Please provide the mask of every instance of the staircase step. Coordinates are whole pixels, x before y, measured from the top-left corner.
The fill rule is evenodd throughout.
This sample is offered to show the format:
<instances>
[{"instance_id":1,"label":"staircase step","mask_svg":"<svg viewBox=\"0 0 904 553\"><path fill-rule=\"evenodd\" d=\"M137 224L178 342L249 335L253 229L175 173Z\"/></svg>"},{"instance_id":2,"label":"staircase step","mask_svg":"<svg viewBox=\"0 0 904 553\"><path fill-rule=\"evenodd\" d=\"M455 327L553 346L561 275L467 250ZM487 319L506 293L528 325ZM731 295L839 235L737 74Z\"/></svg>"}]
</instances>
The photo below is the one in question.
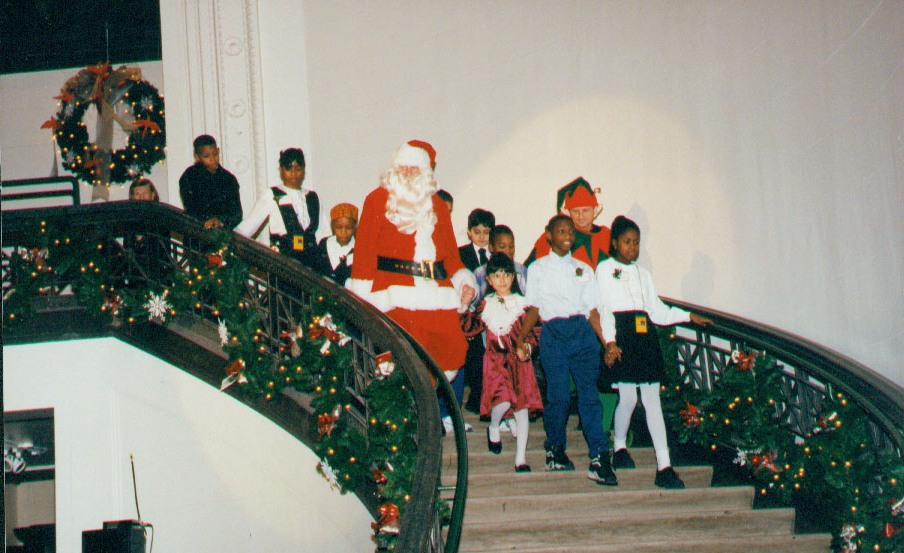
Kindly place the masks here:
<instances>
[{"instance_id":1,"label":"staircase step","mask_svg":"<svg viewBox=\"0 0 904 553\"><path fill-rule=\"evenodd\" d=\"M469 472L483 471L486 467L495 472L501 472L513 469L516 446L513 438L503 438L503 452L498 455L489 452L486 445L486 437L476 448L469 448L468 455ZM656 471L655 451L651 448L639 448L630 451L637 467L635 470ZM567 453L577 467L588 462L588 450L585 442L568 449ZM535 469L542 469L545 462L545 451L541 448L528 449L526 453L527 463ZM457 457L453 447L451 451L447 448L444 452L443 459L442 471L455 471L457 466Z\"/></svg>"},{"instance_id":2,"label":"staircase step","mask_svg":"<svg viewBox=\"0 0 904 553\"><path fill-rule=\"evenodd\" d=\"M639 542L652 543L670 541L679 546L686 546L703 536L711 540L733 540L742 528L749 549L755 543L758 536L793 535L794 509L764 509L753 511L718 511L686 512L625 519L617 513L613 515L604 511L595 515L569 518L567 513L550 525L547 519L532 519L501 522L474 522L464 526L460 550L465 551L497 551L539 549L568 545L571 552L577 547L621 544L623 548Z\"/></svg>"},{"instance_id":3,"label":"staircase step","mask_svg":"<svg viewBox=\"0 0 904 553\"><path fill-rule=\"evenodd\" d=\"M635 469L617 471L620 485L613 487L601 486L586 478L588 451L576 417L570 418L567 436L567 453L576 465L576 472L545 472L542 419L531 424L527 450L527 461L535 471L531 473L514 473L515 438L508 432L502 432L503 454L495 455L486 450L486 422L480 422L476 415L465 413L465 420L473 425L475 430L467 435L469 475L467 503L460 552L467 553L514 551L525 553L622 553L748 553L752 550L763 550L772 553L825 553L832 540L829 534L794 535L794 509L752 509L753 487L711 487L712 467L678 466L677 471L688 487L683 490L662 490L654 486L656 463L655 452L649 447L628 448L636 464ZM442 485L455 485L457 465L453 437L444 438ZM448 499L452 492L447 489L441 494Z\"/></svg>"},{"instance_id":4,"label":"staircase step","mask_svg":"<svg viewBox=\"0 0 904 553\"><path fill-rule=\"evenodd\" d=\"M500 467L502 472L493 473L485 471L469 474L468 487L468 498L508 496L516 494L601 493L612 491L630 490L659 489L654 487L655 471L631 470L617 471L619 486L601 486L586 478L586 463L580 463L575 472L545 472L542 464L536 466L533 473L514 473L514 467L509 464ZM677 471L688 488L702 488L710 486L712 475L712 467L684 467ZM457 476L454 471L443 472L442 484L448 486L454 485ZM681 490L661 490L665 493L674 493Z\"/></svg>"},{"instance_id":5,"label":"staircase step","mask_svg":"<svg viewBox=\"0 0 904 553\"><path fill-rule=\"evenodd\" d=\"M465 513L465 524L484 522L521 520L543 518L558 518L569 512L586 513L590 512L607 513L619 512L622 516L643 518L652 513L703 511L728 511L747 510L751 508L754 492L753 487L725 487L721 488L696 488L674 491L657 489L632 491L608 489L603 493L589 493L518 495L491 497L469 497ZM519 488L511 491L519 493L523 490ZM602 491L597 488L590 491Z\"/></svg>"},{"instance_id":6,"label":"staircase step","mask_svg":"<svg viewBox=\"0 0 904 553\"><path fill-rule=\"evenodd\" d=\"M758 536L754 542L745 537L730 539L705 539L695 538L685 543L654 541L649 542L633 541L630 546L630 553L751 553L751 551L767 551L771 553L824 553L830 550L831 534L804 534L785 536ZM513 547L507 550L522 553L625 553L627 550L624 543L604 544L597 543L590 545L558 545L540 548L530 547ZM489 551L499 551L501 549L485 550L462 547L458 550L462 553L479 553Z\"/></svg>"},{"instance_id":7,"label":"staircase step","mask_svg":"<svg viewBox=\"0 0 904 553\"><path fill-rule=\"evenodd\" d=\"M472 422L473 427L473 431L466 433L468 442L469 450L475 450L481 448L486 449L486 430L488 422ZM528 449L543 449L543 442L546 436L541 419L530 424L529 429ZM571 423L566 433L566 438L569 450L580 443L586 445L582 432L576 429L576 423ZM515 440L509 431L501 431L501 436L504 442L510 439L513 445ZM445 438L451 443L451 435Z\"/></svg>"}]
</instances>

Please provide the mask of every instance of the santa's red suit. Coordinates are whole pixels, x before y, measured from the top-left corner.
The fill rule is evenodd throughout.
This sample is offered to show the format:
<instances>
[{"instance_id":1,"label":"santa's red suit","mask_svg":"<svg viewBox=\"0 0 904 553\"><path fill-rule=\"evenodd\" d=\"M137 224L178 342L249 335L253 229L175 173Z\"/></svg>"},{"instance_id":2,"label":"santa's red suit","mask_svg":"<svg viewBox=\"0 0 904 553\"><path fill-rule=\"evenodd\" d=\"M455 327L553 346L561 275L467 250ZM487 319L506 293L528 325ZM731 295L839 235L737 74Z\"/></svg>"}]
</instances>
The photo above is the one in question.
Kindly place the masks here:
<instances>
[{"instance_id":1,"label":"santa's red suit","mask_svg":"<svg viewBox=\"0 0 904 553\"><path fill-rule=\"evenodd\" d=\"M447 374L458 370L464 363L468 344L459 324L458 314L462 304L462 286L474 286L474 277L461 263L448 209L445 203L437 197L429 156L425 150L405 143L395 154L392 168L381 178L381 186L370 193L364 201L356 234L355 257L351 277L346 283L346 287L388 315L415 338Z\"/></svg>"}]
</instances>

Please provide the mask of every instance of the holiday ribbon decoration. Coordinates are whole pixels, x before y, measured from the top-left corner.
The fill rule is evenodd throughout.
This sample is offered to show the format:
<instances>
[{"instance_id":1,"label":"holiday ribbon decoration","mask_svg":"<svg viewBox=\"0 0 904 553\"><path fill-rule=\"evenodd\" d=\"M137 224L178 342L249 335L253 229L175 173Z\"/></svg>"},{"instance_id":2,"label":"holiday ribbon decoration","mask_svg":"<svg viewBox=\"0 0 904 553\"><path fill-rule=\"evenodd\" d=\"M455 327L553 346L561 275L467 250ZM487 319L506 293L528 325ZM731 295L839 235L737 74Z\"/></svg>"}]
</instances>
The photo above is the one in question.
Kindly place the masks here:
<instances>
[{"instance_id":1,"label":"holiday ribbon decoration","mask_svg":"<svg viewBox=\"0 0 904 553\"><path fill-rule=\"evenodd\" d=\"M123 305L123 300L119 295L112 291L106 291L104 294L104 300L100 309L109 313L114 316L118 316Z\"/></svg>"},{"instance_id":2,"label":"holiday ribbon decoration","mask_svg":"<svg viewBox=\"0 0 904 553\"><path fill-rule=\"evenodd\" d=\"M838 412L833 412L827 416L820 416L817 421L817 426L812 430L813 434L818 434L822 432L833 430L835 429L838 422Z\"/></svg>"},{"instance_id":3,"label":"holiday ribbon decoration","mask_svg":"<svg viewBox=\"0 0 904 553\"><path fill-rule=\"evenodd\" d=\"M246 367L246 362L240 358L228 364L224 371L228 374L221 382L220 390L223 391L235 383L243 384L247 383L247 379L244 375L243 372Z\"/></svg>"},{"instance_id":4,"label":"holiday ribbon decoration","mask_svg":"<svg viewBox=\"0 0 904 553\"><path fill-rule=\"evenodd\" d=\"M679 411L679 413L684 422L685 426L693 426L695 427L704 421L697 406L685 401L685 408Z\"/></svg>"},{"instance_id":5,"label":"holiday ribbon decoration","mask_svg":"<svg viewBox=\"0 0 904 553\"><path fill-rule=\"evenodd\" d=\"M298 357L301 353L301 349L297 342L297 340L304 336L304 330L300 325L289 331L284 331L280 333L280 340L281 342L279 351L285 354L289 354L293 357Z\"/></svg>"},{"instance_id":6,"label":"holiday ribbon decoration","mask_svg":"<svg viewBox=\"0 0 904 553\"><path fill-rule=\"evenodd\" d=\"M896 516L904 514L904 496L901 499L895 502L894 499L890 500L890 508L892 516Z\"/></svg>"},{"instance_id":7,"label":"holiday ribbon decoration","mask_svg":"<svg viewBox=\"0 0 904 553\"><path fill-rule=\"evenodd\" d=\"M735 364L738 370L745 371L749 370L753 368L758 354L756 352L746 353L739 350L734 350L731 355L731 359Z\"/></svg>"},{"instance_id":8,"label":"holiday ribbon decoration","mask_svg":"<svg viewBox=\"0 0 904 553\"><path fill-rule=\"evenodd\" d=\"M331 315L328 313L315 320L318 326L312 327L308 333L308 337L313 340L325 337L326 339L320 350L322 354L326 353L334 342L343 347L351 338L338 330Z\"/></svg>"},{"instance_id":9,"label":"holiday ribbon decoration","mask_svg":"<svg viewBox=\"0 0 904 553\"><path fill-rule=\"evenodd\" d=\"M392 375L395 369L395 365L391 350L377 355L375 358L377 365L377 372L376 379L381 380L387 378Z\"/></svg>"},{"instance_id":10,"label":"holiday ribbon decoration","mask_svg":"<svg viewBox=\"0 0 904 553\"><path fill-rule=\"evenodd\" d=\"M372 474L375 483L378 487L387 484L388 480L383 471L379 469L374 469Z\"/></svg>"},{"instance_id":11,"label":"holiday ribbon decoration","mask_svg":"<svg viewBox=\"0 0 904 553\"><path fill-rule=\"evenodd\" d=\"M215 253L206 254L206 258L209 268L217 268L225 265L222 254L219 252Z\"/></svg>"},{"instance_id":12,"label":"holiday ribbon decoration","mask_svg":"<svg viewBox=\"0 0 904 553\"><path fill-rule=\"evenodd\" d=\"M861 525L856 525L852 523L846 523L842 528L839 534L839 537L842 541L842 551L846 553L854 553L858 551L858 547L855 541L858 535L864 532L865 528Z\"/></svg>"},{"instance_id":13,"label":"holiday ribbon decoration","mask_svg":"<svg viewBox=\"0 0 904 553\"><path fill-rule=\"evenodd\" d=\"M338 421L342 411L341 406L337 405L331 413L323 413L319 415L317 420L319 437L321 439L325 436L329 438L336 427L336 421Z\"/></svg>"},{"instance_id":14,"label":"holiday ribbon decoration","mask_svg":"<svg viewBox=\"0 0 904 553\"><path fill-rule=\"evenodd\" d=\"M904 529L904 523L898 523L886 522L883 529L882 536L887 539L890 539L903 529Z\"/></svg>"},{"instance_id":15,"label":"holiday ribbon decoration","mask_svg":"<svg viewBox=\"0 0 904 553\"><path fill-rule=\"evenodd\" d=\"M114 131L114 123L118 124L124 132L129 133L135 128L136 119L130 110L123 108L119 101L129 90L134 83L141 81L141 70L137 68L128 68L123 66L111 72L110 63L85 68L68 80L64 86L64 90L70 93L77 103L93 103L97 106L98 114L95 136L95 145L96 167L100 171L99 180L101 184L110 184L109 164L112 151L112 143Z\"/></svg>"},{"instance_id":16,"label":"holiday ribbon decoration","mask_svg":"<svg viewBox=\"0 0 904 553\"><path fill-rule=\"evenodd\" d=\"M400 533L399 522L399 518L400 514L399 509L395 504L390 502L382 504L379 508L380 517L378 521L370 524L374 531L379 533L396 534Z\"/></svg>"},{"instance_id":17,"label":"holiday ribbon decoration","mask_svg":"<svg viewBox=\"0 0 904 553\"><path fill-rule=\"evenodd\" d=\"M775 463L776 457L776 453L772 451L767 451L761 454L755 453L748 456L749 461L754 467L754 473L755 475L764 470L766 470L774 474L782 471L782 468Z\"/></svg>"}]
</instances>

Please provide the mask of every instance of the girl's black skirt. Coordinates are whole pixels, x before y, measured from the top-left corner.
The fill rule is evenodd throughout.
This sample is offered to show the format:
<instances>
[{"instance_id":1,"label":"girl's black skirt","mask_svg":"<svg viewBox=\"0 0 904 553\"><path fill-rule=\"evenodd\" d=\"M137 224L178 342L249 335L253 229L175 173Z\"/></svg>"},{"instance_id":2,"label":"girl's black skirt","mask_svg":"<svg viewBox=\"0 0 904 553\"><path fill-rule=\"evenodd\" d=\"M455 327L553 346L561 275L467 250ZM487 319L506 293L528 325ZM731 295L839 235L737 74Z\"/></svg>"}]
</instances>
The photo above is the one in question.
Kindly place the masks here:
<instances>
[{"instance_id":1,"label":"girl's black skirt","mask_svg":"<svg viewBox=\"0 0 904 553\"><path fill-rule=\"evenodd\" d=\"M616 343L622 350L621 360L616 362L611 368L605 366L605 347L601 351L600 390L609 390L611 385L619 382L634 383L645 383L662 382L665 378L665 368L656 328L645 311L625 311L614 313L616 329ZM638 332L639 327L641 331L645 327L647 332ZM645 319L645 324L637 322Z\"/></svg>"}]
</instances>

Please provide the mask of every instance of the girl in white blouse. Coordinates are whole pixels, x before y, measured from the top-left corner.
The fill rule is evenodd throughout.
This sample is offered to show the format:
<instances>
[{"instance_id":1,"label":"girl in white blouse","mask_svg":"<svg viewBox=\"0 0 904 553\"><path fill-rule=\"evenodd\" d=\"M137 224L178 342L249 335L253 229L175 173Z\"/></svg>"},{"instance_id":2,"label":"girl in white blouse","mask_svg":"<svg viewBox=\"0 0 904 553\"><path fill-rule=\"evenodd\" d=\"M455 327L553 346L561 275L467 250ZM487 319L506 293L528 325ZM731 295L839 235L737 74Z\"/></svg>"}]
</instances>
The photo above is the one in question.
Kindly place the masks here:
<instances>
[{"instance_id":1,"label":"girl in white blouse","mask_svg":"<svg viewBox=\"0 0 904 553\"><path fill-rule=\"evenodd\" d=\"M653 443L657 460L656 485L663 488L683 488L684 484L671 466L659 393L660 384L665 376L663 359L654 325L668 325L690 321L702 325L710 324L711 320L678 308L666 306L656 294L650 272L636 265L640 242L640 230L635 222L623 216L619 216L612 222L610 253L611 257L597 265L596 276L600 294L600 312L603 335L606 341L604 359L604 380L613 382L619 393L619 403L614 416L614 443L613 466L617 469L634 468L634 463L626 448L627 432L637 400L638 390L645 408L647 424Z\"/></svg>"}]
</instances>

